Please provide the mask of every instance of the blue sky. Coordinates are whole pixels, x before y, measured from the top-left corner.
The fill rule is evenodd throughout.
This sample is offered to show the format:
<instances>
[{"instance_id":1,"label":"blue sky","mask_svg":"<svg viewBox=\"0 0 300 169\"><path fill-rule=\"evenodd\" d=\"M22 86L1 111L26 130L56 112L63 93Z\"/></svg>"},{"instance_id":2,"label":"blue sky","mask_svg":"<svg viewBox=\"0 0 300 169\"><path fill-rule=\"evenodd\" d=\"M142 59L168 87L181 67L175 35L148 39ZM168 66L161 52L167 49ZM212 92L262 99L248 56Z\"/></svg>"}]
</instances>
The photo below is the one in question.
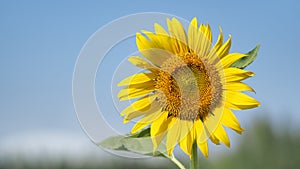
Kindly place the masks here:
<instances>
[{"instance_id":1,"label":"blue sky","mask_svg":"<svg viewBox=\"0 0 300 169\"><path fill-rule=\"evenodd\" d=\"M173 14L189 20L195 16L202 22L210 24L214 32L215 39L218 26L222 26L225 35L232 34L233 38L232 51L246 52L253 48L257 43L261 43L261 48L257 60L248 68L256 73L256 76L247 82L255 88L257 93L254 97L261 101L262 106L257 109L239 113L238 117L247 124L251 123L257 118L264 116L271 119L278 128L283 126L282 119L286 121L292 126L296 127L300 119L298 108L300 79L298 74L300 57L298 53L300 33L299 12L299 2L295 0L277 1L182 1L139 1L135 0L129 1L73 1L14 1L2 0L0 4L0 75L1 79L0 98L0 139L26 132L55 130L69 132L82 133L72 104L72 76L77 57L81 49L89 37L98 29L113 20L123 16L140 12L160 12ZM120 48L128 55L134 47L134 43L127 48L123 44ZM112 51L112 54L119 54L123 51ZM96 85L102 79L97 78Z\"/></svg>"}]
</instances>

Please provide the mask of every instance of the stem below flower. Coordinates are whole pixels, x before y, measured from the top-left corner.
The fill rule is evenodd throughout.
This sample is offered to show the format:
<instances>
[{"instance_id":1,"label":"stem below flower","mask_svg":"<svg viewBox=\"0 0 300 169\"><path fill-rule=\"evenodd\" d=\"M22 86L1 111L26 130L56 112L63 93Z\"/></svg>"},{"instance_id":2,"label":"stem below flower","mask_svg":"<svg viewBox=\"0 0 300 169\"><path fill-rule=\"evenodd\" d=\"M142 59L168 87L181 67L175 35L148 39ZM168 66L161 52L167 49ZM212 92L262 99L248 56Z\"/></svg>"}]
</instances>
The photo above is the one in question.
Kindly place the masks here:
<instances>
[{"instance_id":1,"label":"stem below flower","mask_svg":"<svg viewBox=\"0 0 300 169\"><path fill-rule=\"evenodd\" d=\"M197 149L197 145L196 140L193 144L192 149L191 164L190 165L191 169L198 169L198 160Z\"/></svg>"},{"instance_id":2,"label":"stem below flower","mask_svg":"<svg viewBox=\"0 0 300 169\"><path fill-rule=\"evenodd\" d=\"M164 154L165 157L169 159L181 169L186 169L182 163L176 159L174 155L172 154L171 156Z\"/></svg>"}]
</instances>

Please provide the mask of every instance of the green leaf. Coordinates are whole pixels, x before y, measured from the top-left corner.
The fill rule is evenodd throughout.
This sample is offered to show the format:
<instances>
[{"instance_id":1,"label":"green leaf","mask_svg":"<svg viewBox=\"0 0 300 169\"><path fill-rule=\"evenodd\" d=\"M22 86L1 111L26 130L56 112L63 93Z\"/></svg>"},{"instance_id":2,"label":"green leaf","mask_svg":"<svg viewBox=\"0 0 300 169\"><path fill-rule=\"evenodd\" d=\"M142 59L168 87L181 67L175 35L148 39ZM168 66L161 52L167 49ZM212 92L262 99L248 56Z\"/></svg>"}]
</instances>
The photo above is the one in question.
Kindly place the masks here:
<instances>
[{"instance_id":1,"label":"green leaf","mask_svg":"<svg viewBox=\"0 0 300 169\"><path fill-rule=\"evenodd\" d=\"M246 67L254 61L257 56L259 48L260 48L260 44L259 43L256 47L247 53L248 56L246 56L238 60L230 66L233 67L234 67L242 69L246 68Z\"/></svg>"},{"instance_id":2,"label":"green leaf","mask_svg":"<svg viewBox=\"0 0 300 169\"><path fill-rule=\"evenodd\" d=\"M150 128L147 128L136 134L123 136L116 136L110 137L106 139L99 143L97 145L107 149L116 150L127 151L144 155L153 156L161 156L165 157L166 147L162 144L160 145L154 153L153 150L153 146L152 141L150 135Z\"/></svg>"}]
</instances>

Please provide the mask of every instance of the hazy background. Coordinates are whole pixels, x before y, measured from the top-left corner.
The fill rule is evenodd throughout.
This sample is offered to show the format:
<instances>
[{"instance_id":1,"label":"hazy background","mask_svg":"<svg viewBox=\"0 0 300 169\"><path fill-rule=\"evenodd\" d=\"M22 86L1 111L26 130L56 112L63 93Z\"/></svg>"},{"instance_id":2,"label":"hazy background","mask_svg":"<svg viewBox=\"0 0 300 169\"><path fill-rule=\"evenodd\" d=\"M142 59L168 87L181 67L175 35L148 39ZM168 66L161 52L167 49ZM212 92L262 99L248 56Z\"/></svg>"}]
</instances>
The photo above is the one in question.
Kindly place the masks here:
<instances>
[{"instance_id":1,"label":"hazy background","mask_svg":"<svg viewBox=\"0 0 300 169\"><path fill-rule=\"evenodd\" d=\"M121 1L62 1L58 2L44 1L25 1L1 0L0 5L0 116L0 167L14 166L14 168L32 168L46 164L51 168L63 168L69 165L67 161L71 158L71 165L79 167L87 164L104 165L104 160L108 168L112 163L117 168L124 166L125 162L118 166L115 160L119 161L124 160L96 148L89 140L82 130L77 120L72 101L72 76L77 57L81 49L89 37L98 29L113 20L126 15L141 12L161 12L173 14L189 20L196 16L200 22L209 23L213 30L213 38L217 38L218 26L222 26L225 37L229 34L233 35L232 51L246 52L254 47L258 43L262 43L258 58L248 69L256 72L256 76L247 82L255 89L258 94L252 95L259 100L262 106L254 110L238 112L237 115L246 131L241 137L230 131L231 139L233 143L230 150L222 146L210 146L211 158L203 161L208 165L218 158L220 165L227 164L232 168L240 168L239 165L233 165L230 160L241 156L239 152L244 155L245 161L254 161L245 166L262 168L271 167L274 161L280 161L282 165L286 167L290 164L296 164L292 157L300 156L299 143L299 129L300 116L298 110L300 80L298 75L300 58L298 53L300 36L299 11L299 1L293 0L271 1L175 1L139 1L135 0ZM110 52L110 55L117 55L120 60L136 50L133 37ZM97 75L96 86L102 82L109 86L111 82L106 80L112 77ZM112 101L96 93L99 104L110 105ZM121 126L121 118L111 124L117 128ZM107 60L105 64L108 68L113 61ZM141 160L150 164L149 169L153 165L153 161ZM265 161L264 160L268 155L276 155ZM128 124L124 129L128 130L132 124ZM268 119L267 124L259 119ZM166 165L171 164L163 160L160 160ZM285 152L287 159L281 158ZM128 160L128 165L136 161ZM284 147L279 150L273 147ZM255 135L258 131L263 133ZM156 163L158 168L162 167Z\"/></svg>"}]
</instances>

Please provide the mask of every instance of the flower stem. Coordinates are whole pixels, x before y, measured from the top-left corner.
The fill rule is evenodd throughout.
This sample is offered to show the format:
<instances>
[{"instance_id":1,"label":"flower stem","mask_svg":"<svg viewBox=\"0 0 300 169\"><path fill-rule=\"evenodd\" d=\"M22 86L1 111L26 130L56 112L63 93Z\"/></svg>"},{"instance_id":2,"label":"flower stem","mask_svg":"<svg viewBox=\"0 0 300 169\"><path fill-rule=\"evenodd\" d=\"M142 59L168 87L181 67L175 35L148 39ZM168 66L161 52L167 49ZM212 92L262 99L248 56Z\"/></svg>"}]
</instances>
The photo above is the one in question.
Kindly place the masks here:
<instances>
[{"instance_id":1,"label":"flower stem","mask_svg":"<svg viewBox=\"0 0 300 169\"><path fill-rule=\"evenodd\" d=\"M186 169L182 163L176 159L174 155L172 154L171 156L164 154L164 156L168 158L170 160L181 169Z\"/></svg>"},{"instance_id":2,"label":"flower stem","mask_svg":"<svg viewBox=\"0 0 300 169\"><path fill-rule=\"evenodd\" d=\"M190 165L191 169L198 169L198 160L197 149L197 145L196 141L193 143L192 150L191 162Z\"/></svg>"}]
</instances>

